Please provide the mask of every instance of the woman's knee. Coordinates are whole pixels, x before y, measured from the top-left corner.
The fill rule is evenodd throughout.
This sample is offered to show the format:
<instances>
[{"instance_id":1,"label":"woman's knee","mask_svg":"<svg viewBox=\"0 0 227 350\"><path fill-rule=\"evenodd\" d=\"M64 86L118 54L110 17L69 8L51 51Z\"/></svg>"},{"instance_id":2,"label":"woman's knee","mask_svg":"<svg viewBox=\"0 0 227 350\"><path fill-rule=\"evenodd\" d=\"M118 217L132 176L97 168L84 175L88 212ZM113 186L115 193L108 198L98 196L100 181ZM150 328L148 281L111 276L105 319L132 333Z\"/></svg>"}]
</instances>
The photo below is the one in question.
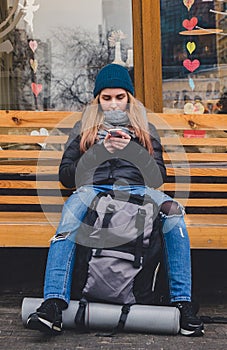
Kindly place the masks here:
<instances>
[{"instance_id":1,"label":"woman's knee","mask_svg":"<svg viewBox=\"0 0 227 350\"><path fill-rule=\"evenodd\" d=\"M182 207L176 202L174 201L164 201L166 202L162 203L160 210L165 216L179 215L183 215L183 211Z\"/></svg>"}]
</instances>

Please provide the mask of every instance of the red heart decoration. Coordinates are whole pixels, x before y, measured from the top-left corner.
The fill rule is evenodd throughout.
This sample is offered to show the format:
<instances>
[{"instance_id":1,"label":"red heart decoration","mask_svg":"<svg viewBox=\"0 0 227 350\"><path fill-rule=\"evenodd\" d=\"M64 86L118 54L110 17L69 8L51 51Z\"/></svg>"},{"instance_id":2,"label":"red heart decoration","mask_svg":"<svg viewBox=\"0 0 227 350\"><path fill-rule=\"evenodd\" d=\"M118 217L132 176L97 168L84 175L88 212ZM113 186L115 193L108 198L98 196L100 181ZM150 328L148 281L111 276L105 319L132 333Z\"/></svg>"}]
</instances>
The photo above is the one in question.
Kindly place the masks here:
<instances>
[{"instance_id":1,"label":"red heart decoration","mask_svg":"<svg viewBox=\"0 0 227 350\"><path fill-rule=\"evenodd\" d=\"M32 39L30 42L29 40L29 45L30 47L33 52L33 54L36 50L38 46L38 44L36 40L33 41Z\"/></svg>"},{"instance_id":2,"label":"red heart decoration","mask_svg":"<svg viewBox=\"0 0 227 350\"><path fill-rule=\"evenodd\" d=\"M200 65L200 61L196 59L192 61L189 59L185 59L183 62L184 67L191 72L195 71Z\"/></svg>"},{"instance_id":3,"label":"red heart decoration","mask_svg":"<svg viewBox=\"0 0 227 350\"><path fill-rule=\"evenodd\" d=\"M187 30L191 30L197 25L198 21L197 17L192 17L190 20L186 19L182 22L183 27L187 29Z\"/></svg>"},{"instance_id":4,"label":"red heart decoration","mask_svg":"<svg viewBox=\"0 0 227 350\"><path fill-rule=\"evenodd\" d=\"M42 90L42 84L40 84L32 83L31 85L32 91L36 97L37 97Z\"/></svg>"}]
</instances>

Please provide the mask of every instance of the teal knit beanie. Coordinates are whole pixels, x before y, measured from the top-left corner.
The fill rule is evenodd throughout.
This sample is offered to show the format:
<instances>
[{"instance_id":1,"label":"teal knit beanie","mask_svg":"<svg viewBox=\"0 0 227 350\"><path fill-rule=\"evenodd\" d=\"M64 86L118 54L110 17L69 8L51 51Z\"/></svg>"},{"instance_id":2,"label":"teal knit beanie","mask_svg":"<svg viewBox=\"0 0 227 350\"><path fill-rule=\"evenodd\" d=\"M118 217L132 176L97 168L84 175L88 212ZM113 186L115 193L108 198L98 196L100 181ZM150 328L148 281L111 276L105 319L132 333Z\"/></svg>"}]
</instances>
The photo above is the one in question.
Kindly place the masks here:
<instances>
[{"instance_id":1,"label":"teal knit beanie","mask_svg":"<svg viewBox=\"0 0 227 350\"><path fill-rule=\"evenodd\" d=\"M95 98L103 89L108 88L120 88L124 89L129 92L133 95L134 93L134 88L129 74L127 69L124 67L120 65L113 63L105 66L100 70L96 77L94 90L93 93Z\"/></svg>"}]
</instances>

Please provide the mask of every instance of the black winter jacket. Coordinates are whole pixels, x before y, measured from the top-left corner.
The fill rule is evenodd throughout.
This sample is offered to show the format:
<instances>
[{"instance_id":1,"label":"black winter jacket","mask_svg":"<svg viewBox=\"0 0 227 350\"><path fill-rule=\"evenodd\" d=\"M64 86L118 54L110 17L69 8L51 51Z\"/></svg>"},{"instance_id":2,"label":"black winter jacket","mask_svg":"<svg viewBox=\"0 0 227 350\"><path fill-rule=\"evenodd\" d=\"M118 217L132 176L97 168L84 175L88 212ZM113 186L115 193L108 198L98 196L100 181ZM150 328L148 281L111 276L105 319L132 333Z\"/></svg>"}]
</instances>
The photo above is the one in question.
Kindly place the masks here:
<instances>
[{"instance_id":1,"label":"black winter jacket","mask_svg":"<svg viewBox=\"0 0 227 350\"><path fill-rule=\"evenodd\" d=\"M148 152L139 142L137 138L131 140L127 146L122 150L116 151L112 154L107 151L103 144L95 144L84 153L80 153L80 122L77 122L72 130L63 155L59 170L59 178L62 184L68 188L73 188L85 185L112 184L116 182L120 184L141 185L146 185L150 187L156 188L162 185L166 175L166 171L163 160L162 153L162 148L157 131L153 125L149 123L149 127L150 135L154 151L154 156L151 156Z\"/></svg>"}]
</instances>

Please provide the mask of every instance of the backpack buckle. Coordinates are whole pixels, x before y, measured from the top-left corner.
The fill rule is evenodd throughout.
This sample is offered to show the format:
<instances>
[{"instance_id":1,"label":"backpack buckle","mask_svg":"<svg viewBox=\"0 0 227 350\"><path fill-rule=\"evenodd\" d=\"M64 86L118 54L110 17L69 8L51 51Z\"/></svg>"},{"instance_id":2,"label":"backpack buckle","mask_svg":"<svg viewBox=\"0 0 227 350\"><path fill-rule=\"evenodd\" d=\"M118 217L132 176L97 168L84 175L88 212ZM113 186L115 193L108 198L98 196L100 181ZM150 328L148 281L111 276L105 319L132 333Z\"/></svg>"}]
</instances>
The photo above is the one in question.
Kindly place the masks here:
<instances>
[{"instance_id":1,"label":"backpack buckle","mask_svg":"<svg viewBox=\"0 0 227 350\"><path fill-rule=\"evenodd\" d=\"M136 227L139 231L143 232L144 228L145 219L146 215L146 210L142 208L138 208L138 210L136 220L136 224L135 222Z\"/></svg>"},{"instance_id":2,"label":"backpack buckle","mask_svg":"<svg viewBox=\"0 0 227 350\"><path fill-rule=\"evenodd\" d=\"M115 206L113 204L109 204L106 209L106 212L109 213L113 213L115 210Z\"/></svg>"},{"instance_id":3,"label":"backpack buckle","mask_svg":"<svg viewBox=\"0 0 227 350\"><path fill-rule=\"evenodd\" d=\"M138 214L145 217L146 215L146 210L142 208L139 208L138 210Z\"/></svg>"}]
</instances>

